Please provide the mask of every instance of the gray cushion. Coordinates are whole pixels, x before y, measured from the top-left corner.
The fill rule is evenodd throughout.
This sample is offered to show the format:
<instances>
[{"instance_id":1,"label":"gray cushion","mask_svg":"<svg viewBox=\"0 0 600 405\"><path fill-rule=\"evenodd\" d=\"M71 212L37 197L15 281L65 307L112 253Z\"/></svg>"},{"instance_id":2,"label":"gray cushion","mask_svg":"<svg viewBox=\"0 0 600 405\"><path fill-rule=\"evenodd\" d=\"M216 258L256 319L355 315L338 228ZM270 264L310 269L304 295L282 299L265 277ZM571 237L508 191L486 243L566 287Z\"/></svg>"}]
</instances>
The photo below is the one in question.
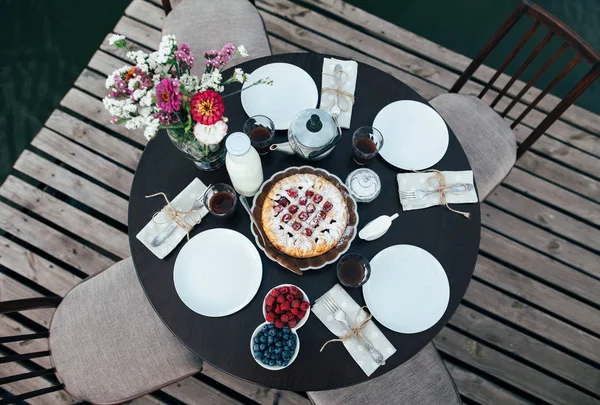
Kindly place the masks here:
<instances>
[{"instance_id":1,"label":"gray cushion","mask_svg":"<svg viewBox=\"0 0 600 405\"><path fill-rule=\"evenodd\" d=\"M508 123L497 114L492 108L476 97L452 93L440 95L430 101L431 105L440 113L457 137L463 148L472 167L477 184L480 201L484 200L496 186L502 182L516 162L516 141L515 136Z\"/></svg>"},{"instance_id":2,"label":"gray cushion","mask_svg":"<svg viewBox=\"0 0 600 405\"><path fill-rule=\"evenodd\" d=\"M49 341L52 360L59 378L65 385L66 390L77 398L94 403L112 403L121 402L152 391L199 371L202 365L200 359L182 345L163 323L150 305L140 284L131 259L125 259L106 270L84 281L69 292L56 310L51 324Z\"/></svg>"},{"instance_id":3,"label":"gray cushion","mask_svg":"<svg viewBox=\"0 0 600 405\"><path fill-rule=\"evenodd\" d=\"M327 391L309 392L308 395L315 405L357 405L374 404L397 405L460 405L461 401L454 383L436 349L433 344L429 344L411 359L395 369L375 379L360 384L345 388Z\"/></svg>"},{"instance_id":4,"label":"gray cushion","mask_svg":"<svg viewBox=\"0 0 600 405\"><path fill-rule=\"evenodd\" d=\"M245 59L235 58L225 66L230 67L247 60L271 55L271 51L263 21L256 9L248 0L182 0L165 19L162 31L163 35L174 34L179 43L184 42L189 44L196 57L196 65L192 71L198 75L204 71L203 58L204 51L221 49L224 44L231 43L235 46L244 45L251 57Z\"/></svg>"}]
</instances>

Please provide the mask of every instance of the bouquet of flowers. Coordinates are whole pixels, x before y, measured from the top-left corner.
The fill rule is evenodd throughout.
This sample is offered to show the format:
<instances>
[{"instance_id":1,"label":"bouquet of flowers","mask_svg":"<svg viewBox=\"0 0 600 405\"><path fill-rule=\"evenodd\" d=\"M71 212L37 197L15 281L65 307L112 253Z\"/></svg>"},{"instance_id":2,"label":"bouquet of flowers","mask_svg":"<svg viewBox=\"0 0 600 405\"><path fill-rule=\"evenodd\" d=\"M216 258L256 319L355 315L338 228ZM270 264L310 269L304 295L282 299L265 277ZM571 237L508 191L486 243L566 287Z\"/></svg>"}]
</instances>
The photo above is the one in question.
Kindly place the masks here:
<instances>
[{"instance_id":1,"label":"bouquet of flowers","mask_svg":"<svg viewBox=\"0 0 600 405\"><path fill-rule=\"evenodd\" d=\"M224 115L223 98L237 93L241 90L222 96L226 84L234 83L245 83L249 77L237 67L230 78L223 80L221 70L233 57L247 57L248 55L243 45L236 48L231 44L227 44L219 51L215 50L204 52L205 70L201 77L192 74L191 70L195 63L195 57L187 43L178 44L174 35L167 35L163 37L158 50L150 54L140 51L129 50L125 36L113 35L109 40L110 45L128 50L127 57L135 62L135 66L125 66L114 71L106 80L106 87L109 91L109 95L103 99L104 106L112 117L112 123L124 124L126 128L133 129L143 128L145 137L149 140L153 138L161 128L166 128L170 138L177 147L200 168L210 170L219 167L224 161L225 150L223 142L228 130L227 119ZM269 77L256 81L245 88L264 83L273 84Z\"/></svg>"}]
</instances>

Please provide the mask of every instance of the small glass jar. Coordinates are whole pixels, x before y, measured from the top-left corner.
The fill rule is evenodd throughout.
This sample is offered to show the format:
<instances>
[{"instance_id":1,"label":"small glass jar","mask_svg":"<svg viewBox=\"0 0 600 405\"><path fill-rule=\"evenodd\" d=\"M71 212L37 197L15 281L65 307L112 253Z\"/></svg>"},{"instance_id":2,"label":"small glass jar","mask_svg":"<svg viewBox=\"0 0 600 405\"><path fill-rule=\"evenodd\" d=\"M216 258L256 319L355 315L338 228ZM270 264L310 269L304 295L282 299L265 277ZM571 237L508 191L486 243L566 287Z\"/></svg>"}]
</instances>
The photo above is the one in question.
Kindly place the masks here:
<instances>
[{"instance_id":1,"label":"small glass jar","mask_svg":"<svg viewBox=\"0 0 600 405\"><path fill-rule=\"evenodd\" d=\"M342 256L337 265L337 275L340 283L346 287L353 288L359 287L365 284L369 280L371 269L369 261L362 255L355 253L349 253Z\"/></svg>"},{"instance_id":2,"label":"small glass jar","mask_svg":"<svg viewBox=\"0 0 600 405\"><path fill-rule=\"evenodd\" d=\"M235 190L230 185L223 183L218 183L210 186L204 195L204 205L211 214L219 218L229 218L235 211L238 198Z\"/></svg>"},{"instance_id":3,"label":"small glass jar","mask_svg":"<svg viewBox=\"0 0 600 405\"><path fill-rule=\"evenodd\" d=\"M381 182L379 177L373 170L366 168L361 168L355 170L348 175L345 183L349 190L351 195L357 202L366 203L373 201L380 194L381 188Z\"/></svg>"},{"instance_id":4,"label":"small glass jar","mask_svg":"<svg viewBox=\"0 0 600 405\"><path fill-rule=\"evenodd\" d=\"M251 117L245 122L243 130L247 134L251 141L251 145L255 148L260 155L264 155L268 153L273 142L275 131L275 127L273 121L268 117L261 115L256 115Z\"/></svg>"}]
</instances>

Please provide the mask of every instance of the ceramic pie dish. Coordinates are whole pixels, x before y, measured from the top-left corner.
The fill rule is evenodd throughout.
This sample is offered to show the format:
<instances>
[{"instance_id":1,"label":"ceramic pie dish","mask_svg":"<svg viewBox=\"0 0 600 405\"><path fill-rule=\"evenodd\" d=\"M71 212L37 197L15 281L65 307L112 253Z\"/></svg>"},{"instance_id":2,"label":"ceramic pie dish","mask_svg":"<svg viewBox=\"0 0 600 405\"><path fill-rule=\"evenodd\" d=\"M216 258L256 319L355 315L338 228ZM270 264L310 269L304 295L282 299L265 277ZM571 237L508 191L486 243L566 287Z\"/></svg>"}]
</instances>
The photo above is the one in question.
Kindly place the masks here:
<instances>
[{"instance_id":1,"label":"ceramic pie dish","mask_svg":"<svg viewBox=\"0 0 600 405\"><path fill-rule=\"evenodd\" d=\"M305 228L312 229L311 240L315 240L320 232L326 229L330 232L340 232L335 237L313 243L314 251L308 249L313 253L300 252L296 249L285 249L281 250L270 244L265 247L254 226L251 229L258 247L272 260L279 263L283 266L287 263L294 262L303 271L321 268L336 261L340 256L348 250L357 233L358 219L357 204L342 181L336 176L323 169L306 166L288 168L275 174L263 184L261 188L254 198L252 212L267 235L271 232L271 236L276 240L272 233L278 230L278 226L273 229L273 224L267 224L266 230L263 224L263 206L267 205L269 209L273 209L277 204L273 204L274 194L272 190L282 188L275 193L287 193L287 190L294 188L298 194L307 192L296 187L303 184L298 179L311 179L325 185L323 201L313 202L314 194L310 196L309 201L305 204L300 204L299 200L300 196L286 196L289 203L294 202L299 207L298 211L293 213L294 222L290 220L282 226L286 233L300 214L307 211L308 204L313 203L316 209L306 223L300 221L303 225L296 234L294 229L290 228L293 238L307 239ZM312 228L308 226L313 218L321 219L322 224ZM324 203L330 199L337 204L336 209L325 210L330 207ZM286 178L293 179L293 184L286 182ZM343 204L343 209L339 209L340 200ZM264 220L269 221L271 217L267 215ZM282 250L286 250L293 255L286 254ZM286 214L289 209L289 204L285 208ZM322 211L323 219L318 216ZM335 186L335 190L327 189ZM345 227L339 226L345 222ZM305 257L295 257L291 255L303 256ZM282 222L283 217L277 220ZM275 245L283 247L280 243ZM334 222L330 223L333 218Z\"/></svg>"}]
</instances>

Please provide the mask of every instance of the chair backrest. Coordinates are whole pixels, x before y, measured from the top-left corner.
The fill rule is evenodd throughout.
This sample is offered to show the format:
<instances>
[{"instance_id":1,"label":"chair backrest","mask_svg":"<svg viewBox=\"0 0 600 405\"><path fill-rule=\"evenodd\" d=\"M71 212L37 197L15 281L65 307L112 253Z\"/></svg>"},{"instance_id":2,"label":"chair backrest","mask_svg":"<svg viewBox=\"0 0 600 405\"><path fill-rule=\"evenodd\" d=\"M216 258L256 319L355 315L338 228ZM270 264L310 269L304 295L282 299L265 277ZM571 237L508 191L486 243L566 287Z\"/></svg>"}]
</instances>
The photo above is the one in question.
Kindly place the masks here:
<instances>
[{"instance_id":1,"label":"chair backrest","mask_svg":"<svg viewBox=\"0 0 600 405\"><path fill-rule=\"evenodd\" d=\"M44 368L40 366L31 366L30 360L50 356L50 352L46 350L21 354L8 354L0 357L0 365L16 362L21 364L31 371L24 373L14 375L4 376L0 379L0 387L14 382L26 380L38 377L49 377L49 381L52 385L48 387L16 395L9 395L6 390L0 394L0 405L11 404L52 392L62 390L65 386L56 381L54 368ZM35 298L0 302L0 314L6 314L19 312L29 310L47 308L56 308L62 299L59 297L42 297ZM0 336L0 349L4 354L13 352L5 346L7 343L28 341L38 339L49 338L48 330L43 332L9 336Z\"/></svg>"},{"instance_id":2,"label":"chair backrest","mask_svg":"<svg viewBox=\"0 0 600 405\"><path fill-rule=\"evenodd\" d=\"M512 50L478 96L481 99L493 85L506 68L540 27L544 26L548 32L510 79L491 103L492 108L505 96L510 88L545 47L555 35L563 41L561 45L533 75L523 88L500 114L504 118L514 106L560 56L569 48L575 49L576 55L540 93L511 124L511 128L516 127L523 119L573 68L583 60L592 67L520 145L517 152L517 158L523 155L529 148L600 75L600 54L576 33L563 23L540 7L527 0L523 2L508 18L462 74L449 92L458 92L471 77L489 55L522 17L527 16L533 20L530 28Z\"/></svg>"},{"instance_id":3,"label":"chair backrest","mask_svg":"<svg viewBox=\"0 0 600 405\"><path fill-rule=\"evenodd\" d=\"M161 0L162 2L163 8L165 12L165 15L168 15L172 10L171 0ZM255 4L255 0L249 0L253 5ZM219 1L217 0L209 0L212 1ZM204 1L202 0L196 0L199 1Z\"/></svg>"}]
</instances>

